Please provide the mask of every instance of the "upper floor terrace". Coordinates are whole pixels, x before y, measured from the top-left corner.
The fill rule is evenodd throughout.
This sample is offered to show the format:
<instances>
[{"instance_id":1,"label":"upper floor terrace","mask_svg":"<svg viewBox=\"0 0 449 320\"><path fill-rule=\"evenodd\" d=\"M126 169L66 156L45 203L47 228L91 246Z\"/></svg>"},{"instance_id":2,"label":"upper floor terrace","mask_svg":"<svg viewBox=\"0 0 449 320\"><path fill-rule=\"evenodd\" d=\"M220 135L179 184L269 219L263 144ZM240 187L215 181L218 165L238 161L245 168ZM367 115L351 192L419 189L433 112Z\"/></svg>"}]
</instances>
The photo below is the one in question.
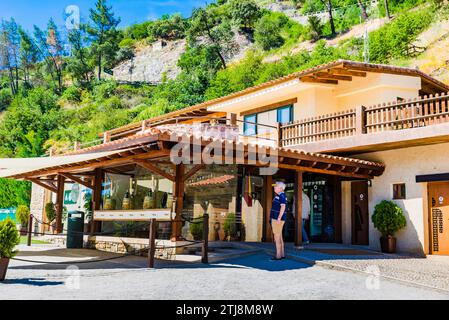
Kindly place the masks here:
<instances>
[{"instance_id":1,"label":"upper floor terrace","mask_svg":"<svg viewBox=\"0 0 449 320\"><path fill-rule=\"evenodd\" d=\"M277 79L219 98L104 132L94 144L100 144L123 139L152 129L156 127L169 128L175 131L208 136L214 133L217 137L273 146L302 149L307 151L337 153L356 153L445 141L448 97L449 86L415 69L339 60ZM75 144L76 149L80 149L81 145Z\"/></svg>"}]
</instances>

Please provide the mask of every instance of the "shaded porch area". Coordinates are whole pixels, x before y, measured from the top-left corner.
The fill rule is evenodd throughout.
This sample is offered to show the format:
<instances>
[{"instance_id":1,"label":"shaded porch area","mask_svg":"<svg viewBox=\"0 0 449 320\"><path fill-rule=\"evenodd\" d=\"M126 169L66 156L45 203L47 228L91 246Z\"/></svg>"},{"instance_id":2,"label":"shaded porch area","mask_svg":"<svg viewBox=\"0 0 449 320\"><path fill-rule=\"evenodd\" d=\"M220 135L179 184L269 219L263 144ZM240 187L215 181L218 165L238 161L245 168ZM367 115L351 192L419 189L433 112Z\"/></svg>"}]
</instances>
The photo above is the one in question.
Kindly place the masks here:
<instances>
[{"instance_id":1,"label":"shaded porch area","mask_svg":"<svg viewBox=\"0 0 449 320\"><path fill-rule=\"evenodd\" d=\"M190 225L207 214L210 218L208 240L222 240L229 236L229 229L236 228L236 240L248 241L271 241L271 231L267 222L272 200L272 185L275 179L273 174L261 174L261 169L271 169L274 174L281 170L293 179L291 183L295 217L302 212L303 173L309 173L356 179L370 179L381 174L385 168L382 164L368 161L305 152L283 148L271 147L219 138L205 138L152 128L148 131L91 148L80 154L63 156L66 161L33 170L29 168L6 177L32 181L56 194L56 232L63 233L62 221L64 186L66 182L79 184L91 190L93 211L89 230L91 235L110 231L116 222L132 221L136 223L148 221L149 216L160 220L159 225L162 236L175 243L185 241L188 233L195 239ZM302 219L295 219L292 239L297 247L302 243ZM178 162L175 158L187 155L187 161ZM148 229L143 229L140 238L148 237ZM79 155L84 157L80 162Z\"/></svg>"}]
</instances>

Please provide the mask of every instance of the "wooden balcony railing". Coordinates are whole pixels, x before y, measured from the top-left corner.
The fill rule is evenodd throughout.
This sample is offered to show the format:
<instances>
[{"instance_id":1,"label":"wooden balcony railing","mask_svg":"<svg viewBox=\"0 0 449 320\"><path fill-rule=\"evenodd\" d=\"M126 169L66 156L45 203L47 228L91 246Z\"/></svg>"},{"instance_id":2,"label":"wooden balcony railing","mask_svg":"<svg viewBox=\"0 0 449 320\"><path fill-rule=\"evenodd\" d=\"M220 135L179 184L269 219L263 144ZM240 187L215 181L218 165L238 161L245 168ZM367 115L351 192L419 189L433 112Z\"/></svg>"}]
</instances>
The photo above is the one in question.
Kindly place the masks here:
<instances>
[{"instance_id":1,"label":"wooden balcony railing","mask_svg":"<svg viewBox=\"0 0 449 320\"><path fill-rule=\"evenodd\" d=\"M432 125L447 122L449 122L449 97L448 93L444 93L433 95L425 96L406 101L375 105L370 107L361 106L355 109L333 114L300 120L290 124L280 126L279 146L289 146L332 139L347 137L362 134L368 134L396 130L401 130Z\"/></svg>"},{"instance_id":2,"label":"wooden balcony railing","mask_svg":"<svg viewBox=\"0 0 449 320\"><path fill-rule=\"evenodd\" d=\"M281 133L282 137L280 140L282 146L287 146L336 138L354 135L356 130L356 109L346 111L333 114L300 120L293 123L281 126Z\"/></svg>"}]
</instances>

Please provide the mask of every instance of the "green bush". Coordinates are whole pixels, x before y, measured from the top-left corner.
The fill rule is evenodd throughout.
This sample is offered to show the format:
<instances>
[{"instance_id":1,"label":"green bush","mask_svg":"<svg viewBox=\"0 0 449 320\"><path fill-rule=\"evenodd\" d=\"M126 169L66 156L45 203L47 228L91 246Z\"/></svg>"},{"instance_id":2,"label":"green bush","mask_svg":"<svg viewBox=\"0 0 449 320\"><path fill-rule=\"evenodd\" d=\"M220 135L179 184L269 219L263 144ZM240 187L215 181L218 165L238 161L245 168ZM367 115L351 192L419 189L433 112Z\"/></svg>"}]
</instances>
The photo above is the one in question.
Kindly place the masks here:
<instances>
[{"instance_id":1,"label":"green bush","mask_svg":"<svg viewBox=\"0 0 449 320\"><path fill-rule=\"evenodd\" d=\"M9 105L11 103L12 99L11 89L7 88L2 88L4 89L0 89L0 111L2 111L6 109Z\"/></svg>"},{"instance_id":2,"label":"green bush","mask_svg":"<svg viewBox=\"0 0 449 320\"><path fill-rule=\"evenodd\" d=\"M8 217L5 221L0 221L0 258L12 258L18 253L14 249L16 245L20 244L20 237L19 233L16 228L14 221Z\"/></svg>"},{"instance_id":3,"label":"green bush","mask_svg":"<svg viewBox=\"0 0 449 320\"><path fill-rule=\"evenodd\" d=\"M72 102L78 103L81 102L81 96L82 92L81 89L80 89L75 86L70 86L63 92L62 97L64 99L67 101Z\"/></svg>"},{"instance_id":4,"label":"green bush","mask_svg":"<svg viewBox=\"0 0 449 320\"><path fill-rule=\"evenodd\" d=\"M310 16L308 19L308 35L310 39L317 40L322 36L324 27L319 18L315 16Z\"/></svg>"},{"instance_id":5,"label":"green bush","mask_svg":"<svg viewBox=\"0 0 449 320\"><path fill-rule=\"evenodd\" d=\"M190 232L195 240L201 240L203 231L203 222L198 219L199 220L194 220L194 221L190 223L189 228Z\"/></svg>"},{"instance_id":6,"label":"green bush","mask_svg":"<svg viewBox=\"0 0 449 320\"><path fill-rule=\"evenodd\" d=\"M406 226L406 220L402 210L397 204L391 201L384 200L375 206L374 214L372 216L372 220L375 227L381 232L382 236L394 236L395 233Z\"/></svg>"},{"instance_id":7,"label":"green bush","mask_svg":"<svg viewBox=\"0 0 449 320\"><path fill-rule=\"evenodd\" d=\"M257 44L261 46L265 50L269 50L275 48L281 47L284 43L284 39L281 37L280 33L279 24L273 19L269 15L265 15L256 24L254 37Z\"/></svg>"},{"instance_id":8,"label":"green bush","mask_svg":"<svg viewBox=\"0 0 449 320\"><path fill-rule=\"evenodd\" d=\"M161 18L148 25L148 33L149 37L156 39L160 39L173 40L184 38L188 25L188 21L181 16L183 15L176 13L178 14L165 15Z\"/></svg>"},{"instance_id":9,"label":"green bush","mask_svg":"<svg viewBox=\"0 0 449 320\"><path fill-rule=\"evenodd\" d=\"M114 93L114 92L117 87L117 83L114 81L110 80L99 84L94 87L93 92L95 99L99 100L101 99L105 99L111 97Z\"/></svg>"},{"instance_id":10,"label":"green bush","mask_svg":"<svg viewBox=\"0 0 449 320\"><path fill-rule=\"evenodd\" d=\"M231 240L235 238L237 234L237 230L236 217L235 213L229 213L226 218L223 224L223 229L225 234L225 238Z\"/></svg>"},{"instance_id":11,"label":"green bush","mask_svg":"<svg viewBox=\"0 0 449 320\"><path fill-rule=\"evenodd\" d=\"M119 47L122 48L131 48L135 45L136 41L136 40L130 38L126 38L124 39L119 43Z\"/></svg>"},{"instance_id":12,"label":"green bush","mask_svg":"<svg viewBox=\"0 0 449 320\"><path fill-rule=\"evenodd\" d=\"M28 220L30 215L30 211L28 207L24 205L19 205L15 212L17 221L24 227L28 224Z\"/></svg>"},{"instance_id":13,"label":"green bush","mask_svg":"<svg viewBox=\"0 0 449 320\"><path fill-rule=\"evenodd\" d=\"M55 220L56 216L56 212L54 203L52 202L50 202L45 205L45 211L47 218L50 223Z\"/></svg>"},{"instance_id":14,"label":"green bush","mask_svg":"<svg viewBox=\"0 0 449 320\"><path fill-rule=\"evenodd\" d=\"M429 26L432 21L434 14L434 10L424 10L422 11L415 11L406 13L399 16L390 23L377 30L370 33L369 45L370 49L370 58L372 62L382 63L386 63L392 58L399 58L407 56L407 51L410 45L423 30Z\"/></svg>"}]
</instances>

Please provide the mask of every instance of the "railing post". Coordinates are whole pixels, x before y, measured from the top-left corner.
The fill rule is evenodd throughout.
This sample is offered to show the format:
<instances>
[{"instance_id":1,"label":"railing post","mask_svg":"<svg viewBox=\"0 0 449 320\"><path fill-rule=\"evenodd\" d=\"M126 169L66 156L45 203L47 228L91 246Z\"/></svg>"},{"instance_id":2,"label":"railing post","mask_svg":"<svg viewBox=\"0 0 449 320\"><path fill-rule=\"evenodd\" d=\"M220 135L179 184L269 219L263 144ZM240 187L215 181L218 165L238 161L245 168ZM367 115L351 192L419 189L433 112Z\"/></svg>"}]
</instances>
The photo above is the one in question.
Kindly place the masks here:
<instances>
[{"instance_id":1,"label":"railing post","mask_svg":"<svg viewBox=\"0 0 449 320\"><path fill-rule=\"evenodd\" d=\"M208 245L209 225L209 216L206 212L203 217L203 236L202 255L202 263L208 264Z\"/></svg>"},{"instance_id":2,"label":"railing post","mask_svg":"<svg viewBox=\"0 0 449 320\"><path fill-rule=\"evenodd\" d=\"M154 268L154 259L156 246L155 248L156 228L156 219L152 219L150 220L149 233L149 241L148 260L148 267L150 268Z\"/></svg>"},{"instance_id":3,"label":"railing post","mask_svg":"<svg viewBox=\"0 0 449 320\"><path fill-rule=\"evenodd\" d=\"M73 150L76 151L80 149L80 143L77 141L75 141L74 144L74 146Z\"/></svg>"},{"instance_id":4,"label":"railing post","mask_svg":"<svg viewBox=\"0 0 449 320\"><path fill-rule=\"evenodd\" d=\"M230 116L230 125L232 126L236 126L237 124L237 115L235 113L231 113Z\"/></svg>"},{"instance_id":5,"label":"railing post","mask_svg":"<svg viewBox=\"0 0 449 320\"><path fill-rule=\"evenodd\" d=\"M103 143L111 142L110 141L110 133L108 132L104 132L103 137Z\"/></svg>"},{"instance_id":6,"label":"railing post","mask_svg":"<svg viewBox=\"0 0 449 320\"><path fill-rule=\"evenodd\" d=\"M31 242L32 228L33 215L31 214L30 213L28 220L28 229L27 242L27 246L31 246Z\"/></svg>"},{"instance_id":7,"label":"railing post","mask_svg":"<svg viewBox=\"0 0 449 320\"><path fill-rule=\"evenodd\" d=\"M366 107L364 106L358 106L356 109L356 135L366 134L367 130L366 129Z\"/></svg>"},{"instance_id":8,"label":"railing post","mask_svg":"<svg viewBox=\"0 0 449 320\"><path fill-rule=\"evenodd\" d=\"M282 147L282 127L280 122L277 122L277 145L278 147Z\"/></svg>"}]
</instances>

